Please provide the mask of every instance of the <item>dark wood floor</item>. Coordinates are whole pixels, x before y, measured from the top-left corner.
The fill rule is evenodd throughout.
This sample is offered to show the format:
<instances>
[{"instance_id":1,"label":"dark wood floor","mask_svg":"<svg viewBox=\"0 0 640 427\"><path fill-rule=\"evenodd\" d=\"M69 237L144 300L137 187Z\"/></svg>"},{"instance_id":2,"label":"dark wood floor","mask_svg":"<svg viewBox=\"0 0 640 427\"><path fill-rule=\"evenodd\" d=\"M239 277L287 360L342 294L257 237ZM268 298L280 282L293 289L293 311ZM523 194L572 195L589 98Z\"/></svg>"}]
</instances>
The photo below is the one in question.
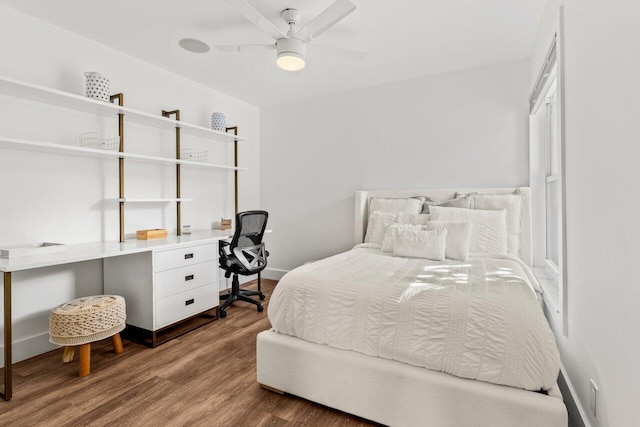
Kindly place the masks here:
<instances>
[{"instance_id":1,"label":"dark wood floor","mask_svg":"<svg viewBox=\"0 0 640 427\"><path fill-rule=\"evenodd\" d=\"M272 426L295 425L318 426L362 426L371 424L361 419L291 396L282 396L263 389L256 383L255 362L255 338L258 333L269 328L266 305L276 282L263 279L263 289L267 295L264 312L260 313L246 303L236 303L228 309L227 316L154 349L124 340L124 354L113 354L110 339L92 345L91 375L82 379L77 376L78 361L66 364L61 363L62 349L14 364L14 398L9 402L0 401L0 426L79 426L83 425L152 426Z\"/></svg>"}]
</instances>

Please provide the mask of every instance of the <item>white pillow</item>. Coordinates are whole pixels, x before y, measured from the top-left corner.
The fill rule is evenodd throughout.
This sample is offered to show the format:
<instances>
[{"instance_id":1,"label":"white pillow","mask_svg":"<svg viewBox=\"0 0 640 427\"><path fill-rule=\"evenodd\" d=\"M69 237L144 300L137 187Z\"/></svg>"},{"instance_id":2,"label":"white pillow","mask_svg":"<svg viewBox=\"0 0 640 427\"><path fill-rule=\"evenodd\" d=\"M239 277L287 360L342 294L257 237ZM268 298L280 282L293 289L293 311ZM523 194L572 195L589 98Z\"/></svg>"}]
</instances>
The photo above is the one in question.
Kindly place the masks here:
<instances>
[{"instance_id":1,"label":"white pillow","mask_svg":"<svg viewBox=\"0 0 640 427\"><path fill-rule=\"evenodd\" d=\"M402 212L414 214L419 214L422 208L423 200L422 198L370 198L369 211L371 213L378 211L379 212Z\"/></svg>"},{"instance_id":2,"label":"white pillow","mask_svg":"<svg viewBox=\"0 0 640 427\"><path fill-rule=\"evenodd\" d=\"M522 194L505 194L495 195L473 194L472 198L474 202L473 208L483 210L506 210L507 244L507 253L518 256L520 252L520 238L523 198Z\"/></svg>"},{"instance_id":3,"label":"white pillow","mask_svg":"<svg viewBox=\"0 0 640 427\"><path fill-rule=\"evenodd\" d=\"M448 222L471 222L472 228L470 247L470 253L488 253L507 254L507 241L506 210L480 210L457 208L431 206L430 209L433 221Z\"/></svg>"},{"instance_id":4,"label":"white pillow","mask_svg":"<svg viewBox=\"0 0 640 427\"><path fill-rule=\"evenodd\" d=\"M370 214L364 243L372 243L381 244L388 226L396 222L398 218L399 213L395 212L381 212L377 211Z\"/></svg>"},{"instance_id":5,"label":"white pillow","mask_svg":"<svg viewBox=\"0 0 640 427\"><path fill-rule=\"evenodd\" d=\"M397 222L401 224L405 224L422 225L426 224L427 222L431 220L431 216L428 214L418 214L400 213Z\"/></svg>"},{"instance_id":6,"label":"white pillow","mask_svg":"<svg viewBox=\"0 0 640 427\"><path fill-rule=\"evenodd\" d=\"M472 199L468 196L459 196L459 193L456 193L453 199L442 201L435 201L427 197L425 199L422 209L422 214L430 214L430 206L454 207L461 208L473 208Z\"/></svg>"},{"instance_id":7,"label":"white pillow","mask_svg":"<svg viewBox=\"0 0 640 427\"><path fill-rule=\"evenodd\" d=\"M428 230L438 230L447 229L447 240L445 258L450 259L464 261L468 260L473 227L470 222L437 222L428 222L425 227Z\"/></svg>"},{"instance_id":8,"label":"white pillow","mask_svg":"<svg viewBox=\"0 0 640 427\"><path fill-rule=\"evenodd\" d=\"M407 224L403 224L395 223L388 226L384 235L381 245L381 251L389 253L393 252L393 246L395 239L397 230L423 231L426 231L426 226L421 225Z\"/></svg>"},{"instance_id":9,"label":"white pillow","mask_svg":"<svg viewBox=\"0 0 640 427\"><path fill-rule=\"evenodd\" d=\"M393 255L395 256L419 258L423 258L440 261L445 259L446 239L447 233L447 229L429 231L397 230L393 246Z\"/></svg>"}]
</instances>

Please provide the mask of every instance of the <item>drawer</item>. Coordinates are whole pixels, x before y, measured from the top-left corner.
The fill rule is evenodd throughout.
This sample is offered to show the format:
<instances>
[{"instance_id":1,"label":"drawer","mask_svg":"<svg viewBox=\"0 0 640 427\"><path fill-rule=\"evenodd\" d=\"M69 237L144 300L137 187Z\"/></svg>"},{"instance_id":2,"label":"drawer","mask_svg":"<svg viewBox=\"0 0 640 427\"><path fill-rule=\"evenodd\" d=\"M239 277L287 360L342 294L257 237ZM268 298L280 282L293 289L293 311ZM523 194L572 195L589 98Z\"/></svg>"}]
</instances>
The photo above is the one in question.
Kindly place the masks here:
<instances>
[{"instance_id":1,"label":"drawer","mask_svg":"<svg viewBox=\"0 0 640 427\"><path fill-rule=\"evenodd\" d=\"M218 284L217 264L213 261L206 262L155 273L155 299L159 299L202 286L209 284Z\"/></svg>"},{"instance_id":2,"label":"drawer","mask_svg":"<svg viewBox=\"0 0 640 427\"><path fill-rule=\"evenodd\" d=\"M164 298L160 299L155 302L155 316L154 329L156 330L199 313L215 307L219 305L219 297L218 290L216 285L206 285Z\"/></svg>"},{"instance_id":3,"label":"drawer","mask_svg":"<svg viewBox=\"0 0 640 427\"><path fill-rule=\"evenodd\" d=\"M218 254L216 244L207 244L205 245L182 247L175 249L163 251L158 251L154 253L154 259L155 263L154 272L163 271L209 261L217 261Z\"/></svg>"}]
</instances>

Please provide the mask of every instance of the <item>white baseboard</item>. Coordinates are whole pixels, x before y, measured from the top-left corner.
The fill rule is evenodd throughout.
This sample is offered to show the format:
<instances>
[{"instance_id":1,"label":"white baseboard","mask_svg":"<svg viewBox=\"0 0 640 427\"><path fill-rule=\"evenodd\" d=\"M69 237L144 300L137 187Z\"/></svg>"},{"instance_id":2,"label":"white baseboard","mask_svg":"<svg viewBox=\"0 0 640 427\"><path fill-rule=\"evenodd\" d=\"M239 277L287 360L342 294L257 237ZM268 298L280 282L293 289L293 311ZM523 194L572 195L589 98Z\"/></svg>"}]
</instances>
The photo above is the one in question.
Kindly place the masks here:
<instances>
[{"instance_id":1,"label":"white baseboard","mask_svg":"<svg viewBox=\"0 0 640 427\"><path fill-rule=\"evenodd\" d=\"M49 335L48 331L37 335L17 340L13 342L12 349L12 356L13 364L53 350L60 347L60 346L53 344L49 342ZM4 367L4 346L0 346L0 364Z\"/></svg>"},{"instance_id":2,"label":"white baseboard","mask_svg":"<svg viewBox=\"0 0 640 427\"><path fill-rule=\"evenodd\" d=\"M560 367L562 379L564 380L564 384L560 380L558 384L559 384L568 412L570 420L570 427L591 427L590 423L584 408L579 400L572 384L566 372L565 366L561 363L561 367Z\"/></svg>"},{"instance_id":3,"label":"white baseboard","mask_svg":"<svg viewBox=\"0 0 640 427\"><path fill-rule=\"evenodd\" d=\"M266 279L276 280L280 280L288 271L288 270L272 268L266 268L262 273L262 277Z\"/></svg>"}]
</instances>

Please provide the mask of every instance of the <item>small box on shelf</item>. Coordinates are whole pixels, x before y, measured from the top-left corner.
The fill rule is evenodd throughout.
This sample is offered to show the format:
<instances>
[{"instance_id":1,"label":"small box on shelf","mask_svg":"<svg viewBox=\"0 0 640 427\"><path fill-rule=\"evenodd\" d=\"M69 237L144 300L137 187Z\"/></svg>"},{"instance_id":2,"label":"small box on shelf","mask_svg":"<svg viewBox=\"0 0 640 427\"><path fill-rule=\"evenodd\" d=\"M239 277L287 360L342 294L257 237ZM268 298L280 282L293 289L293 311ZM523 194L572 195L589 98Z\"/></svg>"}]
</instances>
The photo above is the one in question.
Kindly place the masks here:
<instances>
[{"instance_id":1,"label":"small box on shelf","mask_svg":"<svg viewBox=\"0 0 640 427\"><path fill-rule=\"evenodd\" d=\"M227 230L232 228L232 220L230 219L223 219L225 218L221 219L220 228L222 230Z\"/></svg>"},{"instance_id":2,"label":"small box on shelf","mask_svg":"<svg viewBox=\"0 0 640 427\"><path fill-rule=\"evenodd\" d=\"M146 229L144 230L137 230L136 235L137 240L145 240L167 238L167 229Z\"/></svg>"}]
</instances>

